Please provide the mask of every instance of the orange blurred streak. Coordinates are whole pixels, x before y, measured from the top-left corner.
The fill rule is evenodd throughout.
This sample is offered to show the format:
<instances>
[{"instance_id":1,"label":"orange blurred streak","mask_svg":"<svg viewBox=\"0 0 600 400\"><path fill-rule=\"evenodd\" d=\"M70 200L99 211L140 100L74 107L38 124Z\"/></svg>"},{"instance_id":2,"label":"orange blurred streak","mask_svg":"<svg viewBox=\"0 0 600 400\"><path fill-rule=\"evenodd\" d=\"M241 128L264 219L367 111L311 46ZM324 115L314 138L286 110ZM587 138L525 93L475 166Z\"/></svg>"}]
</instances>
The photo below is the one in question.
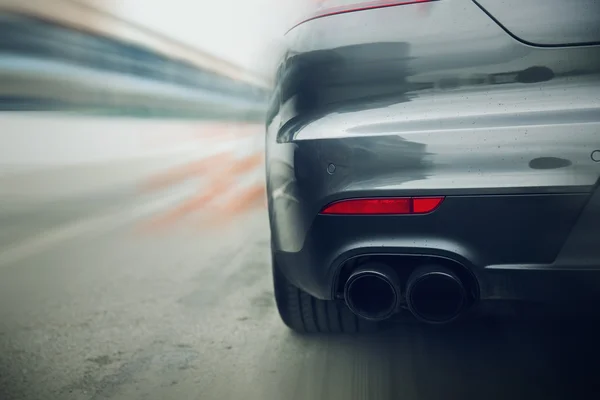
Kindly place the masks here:
<instances>
[{"instance_id":1,"label":"orange blurred streak","mask_svg":"<svg viewBox=\"0 0 600 400\"><path fill-rule=\"evenodd\" d=\"M164 173L154 177L142 184L142 190L155 190L179 183L188 178L203 174L220 167L233 159L231 151L226 153L222 153L188 164L174 168Z\"/></svg>"},{"instance_id":2,"label":"orange blurred streak","mask_svg":"<svg viewBox=\"0 0 600 400\"><path fill-rule=\"evenodd\" d=\"M210 227L222 226L230 222L233 218L251 210L252 209L256 209L262 206L266 207L266 188L263 182L245 189L237 196L218 208L218 212L211 214L208 218L203 221L202 228Z\"/></svg>"},{"instance_id":3,"label":"orange blurred streak","mask_svg":"<svg viewBox=\"0 0 600 400\"><path fill-rule=\"evenodd\" d=\"M227 179L212 185L207 193L203 193L191 199L186 201L167 213L153 220L148 224L148 228L155 229L171 225L185 216L201 209L208 204L229 187L231 183L231 180Z\"/></svg>"},{"instance_id":4,"label":"orange blurred streak","mask_svg":"<svg viewBox=\"0 0 600 400\"><path fill-rule=\"evenodd\" d=\"M221 207L220 208L220 212L228 216L247 211L249 209L256 205L261 204L265 197L265 193L266 189L264 183L261 183L248 188L239 196L235 197Z\"/></svg>"},{"instance_id":5,"label":"orange blurred streak","mask_svg":"<svg viewBox=\"0 0 600 400\"><path fill-rule=\"evenodd\" d=\"M184 180L195 175L200 172L211 170L216 172L206 176L210 183L205 192L183 203L164 215L150 222L147 228L156 229L170 225L189 214L198 211L213 201L220 195L232 191L236 178L252 169L263 165L264 153L260 152L246 157L230 165L215 171L214 166L222 167L226 160L220 158L218 165L214 165L213 158L200 161L177 169L152 180L148 188L155 189ZM247 210L246 203L255 201L264 196L264 183L253 187L239 198L234 199L225 205L225 209L233 214ZM227 160L231 160L228 154ZM208 167L212 162L212 168Z\"/></svg>"}]
</instances>

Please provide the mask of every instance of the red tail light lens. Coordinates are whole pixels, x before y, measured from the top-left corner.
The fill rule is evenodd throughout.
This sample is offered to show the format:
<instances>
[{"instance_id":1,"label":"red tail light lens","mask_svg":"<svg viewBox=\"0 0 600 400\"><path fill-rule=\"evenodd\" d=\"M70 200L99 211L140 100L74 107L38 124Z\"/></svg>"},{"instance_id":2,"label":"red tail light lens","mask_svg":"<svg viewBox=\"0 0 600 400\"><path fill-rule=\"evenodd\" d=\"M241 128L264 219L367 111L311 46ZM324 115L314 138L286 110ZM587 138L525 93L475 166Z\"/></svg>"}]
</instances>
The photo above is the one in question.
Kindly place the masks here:
<instances>
[{"instance_id":1,"label":"red tail light lens","mask_svg":"<svg viewBox=\"0 0 600 400\"><path fill-rule=\"evenodd\" d=\"M440 205L443 200L443 197L422 197L420 198L412 198L413 206L412 210L414 214L419 214L428 213L433 211Z\"/></svg>"},{"instance_id":2,"label":"red tail light lens","mask_svg":"<svg viewBox=\"0 0 600 400\"><path fill-rule=\"evenodd\" d=\"M395 215L418 214L425 214L434 211L443 201L444 197L404 197L402 198L382 198L360 199L351 199L335 202L328 205L321 211L321 214L334 215Z\"/></svg>"},{"instance_id":3,"label":"red tail light lens","mask_svg":"<svg viewBox=\"0 0 600 400\"><path fill-rule=\"evenodd\" d=\"M313 0L313 5L312 9L306 18L302 20L299 24L305 22L315 19L338 14L361 11L365 10L390 7L404 5L436 1L438 0L401 0L397 1L391 0L373 0L369 1L351 0Z\"/></svg>"}]
</instances>

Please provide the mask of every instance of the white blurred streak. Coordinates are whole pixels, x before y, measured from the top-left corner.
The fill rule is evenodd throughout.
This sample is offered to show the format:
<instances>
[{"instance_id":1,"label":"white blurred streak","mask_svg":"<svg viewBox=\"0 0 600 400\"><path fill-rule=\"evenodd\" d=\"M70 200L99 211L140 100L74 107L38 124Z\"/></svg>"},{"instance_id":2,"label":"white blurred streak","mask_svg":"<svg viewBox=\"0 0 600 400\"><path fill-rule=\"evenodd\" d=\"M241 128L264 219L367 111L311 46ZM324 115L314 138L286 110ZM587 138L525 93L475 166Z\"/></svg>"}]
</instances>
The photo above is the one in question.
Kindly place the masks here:
<instances>
[{"instance_id":1,"label":"white blurred streak","mask_svg":"<svg viewBox=\"0 0 600 400\"><path fill-rule=\"evenodd\" d=\"M184 121L124 118L110 118L29 113L18 114L7 113L1 115L0 156L0 198L5 202L40 201L81 196L117 188L135 188L137 184L152 175L176 166L207 158L220 153L234 152L241 148L251 152L261 150L262 143L255 140L256 135L260 135L260 126L249 125L251 135L243 137L232 137L226 130L235 130L235 126L198 121Z\"/></svg>"},{"instance_id":2,"label":"white blurred streak","mask_svg":"<svg viewBox=\"0 0 600 400\"><path fill-rule=\"evenodd\" d=\"M261 33L256 34L256 25L251 26L247 32L240 29L235 30L239 40L231 42L221 31L231 28L231 24L221 18L227 17L211 6L200 7L203 2L176 0L169 1L155 0L142 1L132 0L115 1L105 0L0 0L0 11L8 11L24 13L56 21L62 24L131 43L138 44L170 57L187 61L197 66L211 70L232 78L264 86L270 84L258 67L253 68L251 60L256 59L259 49ZM188 4L183 9L170 4L179 2ZM203 20L218 21L215 25ZM193 4L192 11L188 12L189 4ZM195 13L202 16L197 19L193 18ZM221 52L215 52L214 48L221 48ZM245 38L254 38L250 43ZM238 52L244 57L235 57ZM211 31L213 27L218 30Z\"/></svg>"},{"instance_id":3,"label":"white blurred streak","mask_svg":"<svg viewBox=\"0 0 600 400\"><path fill-rule=\"evenodd\" d=\"M278 50L281 46L283 36L297 18L298 10L305 1L251 0L212 1L206 0L128 0L124 1L114 0L69 0L91 5L124 19L161 33L181 42L241 66L257 73L269 75Z\"/></svg>"}]
</instances>

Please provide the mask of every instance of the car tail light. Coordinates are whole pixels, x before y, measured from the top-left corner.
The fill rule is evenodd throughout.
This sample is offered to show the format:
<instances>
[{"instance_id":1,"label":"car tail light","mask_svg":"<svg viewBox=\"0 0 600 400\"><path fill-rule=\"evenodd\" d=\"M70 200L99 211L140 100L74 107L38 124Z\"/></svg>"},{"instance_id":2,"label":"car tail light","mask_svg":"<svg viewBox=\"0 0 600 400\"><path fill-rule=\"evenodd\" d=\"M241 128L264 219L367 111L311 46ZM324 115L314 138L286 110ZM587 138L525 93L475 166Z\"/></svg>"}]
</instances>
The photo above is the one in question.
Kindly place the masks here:
<instances>
[{"instance_id":1,"label":"car tail light","mask_svg":"<svg viewBox=\"0 0 600 400\"><path fill-rule=\"evenodd\" d=\"M444 197L403 197L401 198L381 198L351 199L343 200L332 203L326 206L321 212L321 214L334 215L395 215L418 214L425 214L434 211L443 201Z\"/></svg>"},{"instance_id":2,"label":"car tail light","mask_svg":"<svg viewBox=\"0 0 600 400\"><path fill-rule=\"evenodd\" d=\"M424 197L420 198L413 198L412 201L412 213L417 214L429 213L436 209L441 203L443 199L442 197Z\"/></svg>"},{"instance_id":3,"label":"car tail light","mask_svg":"<svg viewBox=\"0 0 600 400\"><path fill-rule=\"evenodd\" d=\"M306 17L299 23L296 26L308 21L328 16L352 12L381 8L420 3L430 2L439 0L401 0L397 1L391 0L373 0L369 1L351 0L308 0L312 2L310 11Z\"/></svg>"}]
</instances>

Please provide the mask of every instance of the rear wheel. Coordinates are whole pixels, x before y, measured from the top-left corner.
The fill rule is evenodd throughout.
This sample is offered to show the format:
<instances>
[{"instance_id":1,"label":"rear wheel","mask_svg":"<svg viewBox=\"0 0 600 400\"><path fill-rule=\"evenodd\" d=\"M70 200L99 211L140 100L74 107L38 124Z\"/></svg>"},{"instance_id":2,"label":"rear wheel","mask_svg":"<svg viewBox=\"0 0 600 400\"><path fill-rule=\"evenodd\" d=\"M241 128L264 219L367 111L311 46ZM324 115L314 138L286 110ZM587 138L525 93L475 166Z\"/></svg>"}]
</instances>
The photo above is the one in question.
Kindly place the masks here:
<instances>
[{"instance_id":1,"label":"rear wheel","mask_svg":"<svg viewBox=\"0 0 600 400\"><path fill-rule=\"evenodd\" d=\"M372 332L377 330L379 324L358 318L341 302L321 300L312 296L292 285L274 264L273 269L274 292L278 311L284 323L293 330L300 333L345 333Z\"/></svg>"}]
</instances>

